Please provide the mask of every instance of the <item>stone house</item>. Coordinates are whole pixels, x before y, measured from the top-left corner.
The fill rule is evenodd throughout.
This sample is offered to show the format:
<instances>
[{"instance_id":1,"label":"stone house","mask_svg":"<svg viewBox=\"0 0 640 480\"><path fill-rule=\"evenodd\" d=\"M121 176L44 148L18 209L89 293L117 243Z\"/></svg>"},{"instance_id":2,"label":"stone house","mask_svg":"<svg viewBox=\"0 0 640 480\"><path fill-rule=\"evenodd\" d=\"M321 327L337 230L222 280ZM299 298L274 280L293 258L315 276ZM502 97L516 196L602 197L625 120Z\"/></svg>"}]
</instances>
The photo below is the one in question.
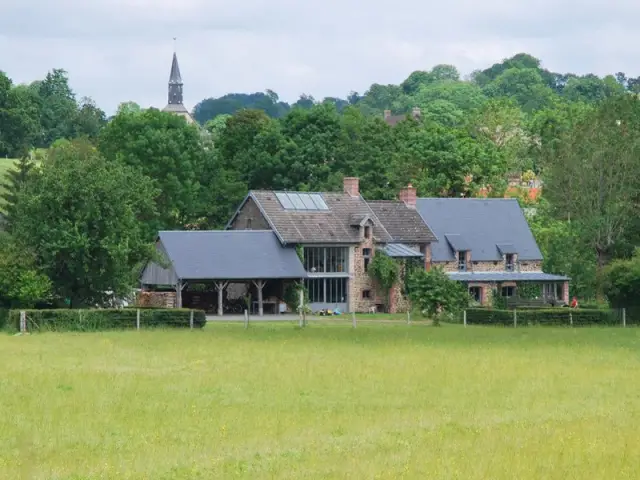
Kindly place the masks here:
<instances>
[{"instance_id":1,"label":"stone house","mask_svg":"<svg viewBox=\"0 0 640 480\"><path fill-rule=\"evenodd\" d=\"M432 244L430 264L444 269L452 279L465 282L468 286L470 293L479 304L489 304L494 291L507 298L516 297L518 287L525 284L534 285L540 288L540 300L569 303L569 279L563 276L547 274L542 271L543 258L517 199L435 198L420 198L416 200L416 209L438 238L438 242Z\"/></svg>"},{"instance_id":2,"label":"stone house","mask_svg":"<svg viewBox=\"0 0 640 480\"><path fill-rule=\"evenodd\" d=\"M309 295L311 309L315 311L322 309L339 309L345 312L367 312L373 307L392 312L407 310L408 305L400 284L393 288L389 299L366 271L370 262L380 248L393 258L418 259L422 264L436 237L419 215L414 205L410 207L402 200L406 194L406 188L397 201L367 202L359 193L359 178L344 177L343 192L308 193L304 192L250 191L227 225L228 230L272 230L284 248L299 249L307 276L304 281Z\"/></svg>"}]
</instances>

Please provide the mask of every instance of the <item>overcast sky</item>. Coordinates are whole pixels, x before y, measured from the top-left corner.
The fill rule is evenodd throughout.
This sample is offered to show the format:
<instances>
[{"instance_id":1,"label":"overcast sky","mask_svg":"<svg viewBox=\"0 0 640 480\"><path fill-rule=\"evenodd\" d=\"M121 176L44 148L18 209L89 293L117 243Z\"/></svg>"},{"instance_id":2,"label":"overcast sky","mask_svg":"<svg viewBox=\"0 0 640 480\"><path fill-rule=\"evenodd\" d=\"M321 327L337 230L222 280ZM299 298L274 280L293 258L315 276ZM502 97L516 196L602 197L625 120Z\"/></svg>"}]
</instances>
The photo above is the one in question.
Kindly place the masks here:
<instances>
[{"instance_id":1,"label":"overcast sky","mask_svg":"<svg viewBox=\"0 0 640 480\"><path fill-rule=\"evenodd\" d=\"M51 68L63 68L69 72L72 87L79 96L90 96L110 114L121 101L134 101L143 106L164 107L174 38L178 36L177 49L185 92L185 105L190 109L203 98L234 92L276 91L283 100L291 102L304 92L319 99L325 96L346 96L352 89L362 93L373 83L399 83L414 70L425 70L439 63L455 64L463 74L486 67L516 53L527 52L542 59L544 66L555 71L604 74L622 71L631 76L640 76L640 31L635 24L640 13L640 2L629 0L449 0L443 1L405 0L0 0L0 67L17 83L41 79Z\"/></svg>"}]
</instances>

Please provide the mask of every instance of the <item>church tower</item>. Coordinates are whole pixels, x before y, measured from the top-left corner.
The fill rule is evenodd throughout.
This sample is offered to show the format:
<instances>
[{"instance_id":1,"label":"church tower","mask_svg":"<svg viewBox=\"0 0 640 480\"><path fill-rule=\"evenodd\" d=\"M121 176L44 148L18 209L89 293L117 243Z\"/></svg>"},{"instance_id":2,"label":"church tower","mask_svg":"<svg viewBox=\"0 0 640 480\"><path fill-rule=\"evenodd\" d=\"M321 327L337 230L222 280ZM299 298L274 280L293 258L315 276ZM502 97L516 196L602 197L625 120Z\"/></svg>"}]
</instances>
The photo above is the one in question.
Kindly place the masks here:
<instances>
[{"instance_id":1,"label":"church tower","mask_svg":"<svg viewBox=\"0 0 640 480\"><path fill-rule=\"evenodd\" d=\"M162 111L173 113L184 117L188 123L194 123L194 120L183 104L183 84L178 63L177 55L174 50L168 86L168 104Z\"/></svg>"}]
</instances>

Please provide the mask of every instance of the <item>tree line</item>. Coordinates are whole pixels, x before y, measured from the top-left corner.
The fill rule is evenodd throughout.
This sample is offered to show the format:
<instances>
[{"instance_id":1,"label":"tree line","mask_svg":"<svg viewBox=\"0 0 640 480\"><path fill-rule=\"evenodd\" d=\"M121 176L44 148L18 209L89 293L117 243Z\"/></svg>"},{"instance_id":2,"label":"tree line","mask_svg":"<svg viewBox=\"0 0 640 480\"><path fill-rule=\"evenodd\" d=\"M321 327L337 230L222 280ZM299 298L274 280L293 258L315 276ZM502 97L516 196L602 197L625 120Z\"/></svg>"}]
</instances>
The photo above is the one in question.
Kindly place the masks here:
<instances>
[{"instance_id":1,"label":"tree line","mask_svg":"<svg viewBox=\"0 0 640 480\"><path fill-rule=\"evenodd\" d=\"M639 82L620 73L602 78L592 75L560 75L543 69L539 60L522 53L462 80L455 66L439 65L427 71L415 71L401 85L374 85L364 94L317 102L307 94L292 106L280 101L274 92L249 95L239 94L201 101L193 111L199 125L190 125L180 117L124 101L111 119L88 99L77 102L63 70L53 70L42 82L14 86L5 75L0 77L0 153L21 159L7 176L3 197L5 231L0 244L0 300L9 305L65 300L73 306L102 304L109 295L125 294L136 281L142 264L154 255L153 242L158 229L221 229L249 189L339 190L343 175L360 176L363 195L370 199L394 199L401 187L412 181L421 196L505 196L509 177L540 178L544 184L542 198L520 197L545 258L545 271L572 276L572 291L583 298L601 297L608 289L608 266L631 260L640 230L636 219L640 162L636 151L640 134ZM384 122L385 109L408 117L393 127ZM40 160L27 154L32 148L46 148ZM422 114L417 119L408 114L417 106Z\"/></svg>"}]
</instances>

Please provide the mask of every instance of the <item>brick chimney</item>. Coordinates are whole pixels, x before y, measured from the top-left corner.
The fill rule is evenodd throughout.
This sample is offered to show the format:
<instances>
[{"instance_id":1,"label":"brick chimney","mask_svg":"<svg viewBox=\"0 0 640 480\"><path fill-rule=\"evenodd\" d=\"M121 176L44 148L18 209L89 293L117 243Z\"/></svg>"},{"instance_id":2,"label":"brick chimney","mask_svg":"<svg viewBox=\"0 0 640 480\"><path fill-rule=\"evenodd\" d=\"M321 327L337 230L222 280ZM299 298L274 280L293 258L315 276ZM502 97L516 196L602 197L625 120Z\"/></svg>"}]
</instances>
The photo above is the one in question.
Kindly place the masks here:
<instances>
[{"instance_id":1,"label":"brick chimney","mask_svg":"<svg viewBox=\"0 0 640 480\"><path fill-rule=\"evenodd\" d=\"M387 120L390 116L391 118L391 110L384 110L384 119Z\"/></svg>"},{"instance_id":2,"label":"brick chimney","mask_svg":"<svg viewBox=\"0 0 640 480\"><path fill-rule=\"evenodd\" d=\"M404 202L407 207L415 209L417 200L416 189L410 182L405 188L401 189L399 195L399 199Z\"/></svg>"},{"instance_id":3,"label":"brick chimney","mask_svg":"<svg viewBox=\"0 0 640 480\"><path fill-rule=\"evenodd\" d=\"M412 110L412 115L414 119L419 119L421 116L421 109L418 107L414 107Z\"/></svg>"},{"instance_id":4,"label":"brick chimney","mask_svg":"<svg viewBox=\"0 0 640 480\"><path fill-rule=\"evenodd\" d=\"M343 182L343 186L344 192L348 194L353 197L357 197L360 195L359 190L359 177L344 177Z\"/></svg>"}]
</instances>

